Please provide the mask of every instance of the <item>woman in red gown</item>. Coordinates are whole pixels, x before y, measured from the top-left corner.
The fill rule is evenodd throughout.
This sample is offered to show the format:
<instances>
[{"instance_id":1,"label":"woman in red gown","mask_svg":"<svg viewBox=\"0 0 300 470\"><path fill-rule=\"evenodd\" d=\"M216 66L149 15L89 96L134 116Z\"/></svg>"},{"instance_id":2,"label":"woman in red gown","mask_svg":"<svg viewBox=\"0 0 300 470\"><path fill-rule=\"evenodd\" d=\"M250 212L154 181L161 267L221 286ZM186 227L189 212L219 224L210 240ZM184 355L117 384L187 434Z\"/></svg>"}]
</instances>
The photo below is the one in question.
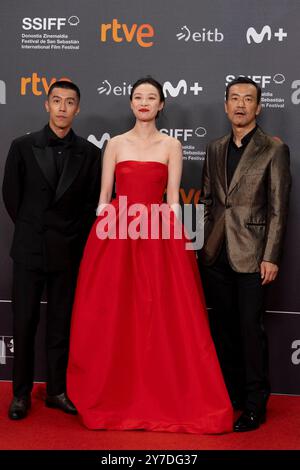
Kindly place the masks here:
<instances>
[{"instance_id":1,"label":"woman in red gown","mask_svg":"<svg viewBox=\"0 0 300 470\"><path fill-rule=\"evenodd\" d=\"M85 426L92 429L126 430L141 429L155 431L201 433L223 433L232 431L233 412L224 382L209 329L204 297L194 252L186 249L186 239L176 237L172 231L170 237L164 237L160 228L158 237L139 235L126 236L123 222L134 222L137 217L132 204L139 204L149 224L152 207L160 208L166 190L168 208L172 207L171 228L179 223L175 215L179 200L179 190L182 168L182 153L179 141L158 131L154 120L164 105L164 97L161 85L150 77L134 83L131 95L131 107L137 122L130 131L111 139L106 148L103 164L102 183L97 219L91 231L82 259L73 311L68 372L68 394L75 405ZM110 202L115 178L117 197ZM159 215L160 222L167 216ZM112 223L116 214L116 224Z\"/></svg>"}]
</instances>

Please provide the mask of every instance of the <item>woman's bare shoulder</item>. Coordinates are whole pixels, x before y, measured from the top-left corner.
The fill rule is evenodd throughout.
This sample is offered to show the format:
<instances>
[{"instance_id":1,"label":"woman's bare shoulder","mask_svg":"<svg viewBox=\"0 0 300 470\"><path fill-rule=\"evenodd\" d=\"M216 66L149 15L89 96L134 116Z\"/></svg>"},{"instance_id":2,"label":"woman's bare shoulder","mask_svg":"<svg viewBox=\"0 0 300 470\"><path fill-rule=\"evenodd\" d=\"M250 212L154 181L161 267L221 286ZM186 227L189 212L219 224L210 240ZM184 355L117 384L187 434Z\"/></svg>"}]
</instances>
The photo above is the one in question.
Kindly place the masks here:
<instances>
[{"instance_id":1,"label":"woman's bare shoulder","mask_svg":"<svg viewBox=\"0 0 300 470\"><path fill-rule=\"evenodd\" d=\"M182 148L181 144L179 140L166 134L162 134L163 138L162 142L171 150L179 150Z\"/></svg>"},{"instance_id":2,"label":"woman's bare shoulder","mask_svg":"<svg viewBox=\"0 0 300 470\"><path fill-rule=\"evenodd\" d=\"M125 132L125 133L117 135L113 137L109 140L109 144L111 146L109 147L116 148L125 142L130 138L130 134L129 132Z\"/></svg>"}]
</instances>

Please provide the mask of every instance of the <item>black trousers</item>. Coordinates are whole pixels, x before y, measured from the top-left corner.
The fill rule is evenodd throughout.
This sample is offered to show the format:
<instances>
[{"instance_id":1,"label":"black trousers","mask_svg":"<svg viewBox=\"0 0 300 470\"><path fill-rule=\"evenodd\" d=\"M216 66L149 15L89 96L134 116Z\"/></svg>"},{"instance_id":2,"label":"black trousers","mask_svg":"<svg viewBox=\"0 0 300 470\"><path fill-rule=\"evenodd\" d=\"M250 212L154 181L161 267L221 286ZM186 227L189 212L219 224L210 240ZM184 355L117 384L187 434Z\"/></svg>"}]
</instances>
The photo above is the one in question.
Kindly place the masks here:
<instances>
[{"instance_id":1,"label":"black trousers","mask_svg":"<svg viewBox=\"0 0 300 470\"><path fill-rule=\"evenodd\" d=\"M35 338L40 315L40 303L43 291L46 286L47 298L46 343L47 377L47 393L52 396L66 391L66 372L68 357L70 322L77 275L77 267L55 272L46 272L42 270L30 270L21 264L14 263L12 304L13 308L14 363L13 368L13 390L14 396L20 397L30 393L33 386L34 374Z\"/></svg>"},{"instance_id":2,"label":"black trousers","mask_svg":"<svg viewBox=\"0 0 300 470\"><path fill-rule=\"evenodd\" d=\"M203 282L208 306L213 308L208 310L209 316L211 331L226 384L232 401L241 402L245 408L253 410L260 410L265 408L270 391L268 376L268 356L267 339L263 325L264 304L265 296L265 287L261 285L260 273L238 273L231 268L224 243L220 254L214 265L201 267Z\"/></svg>"}]
</instances>

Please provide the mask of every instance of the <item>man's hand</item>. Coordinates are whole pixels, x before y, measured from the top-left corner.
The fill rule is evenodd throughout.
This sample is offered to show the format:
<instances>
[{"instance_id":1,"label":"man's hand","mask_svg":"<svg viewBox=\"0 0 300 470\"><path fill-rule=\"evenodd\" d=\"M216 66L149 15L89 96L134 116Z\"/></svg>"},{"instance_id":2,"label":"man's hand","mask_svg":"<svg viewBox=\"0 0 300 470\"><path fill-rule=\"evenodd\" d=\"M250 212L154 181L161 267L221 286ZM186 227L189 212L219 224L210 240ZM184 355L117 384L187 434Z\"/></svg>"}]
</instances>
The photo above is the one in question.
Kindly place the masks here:
<instances>
[{"instance_id":1,"label":"man's hand","mask_svg":"<svg viewBox=\"0 0 300 470\"><path fill-rule=\"evenodd\" d=\"M262 281L262 285L265 285L275 280L277 276L278 272L279 269L277 265L270 262L264 261L262 261L260 266L260 270Z\"/></svg>"}]
</instances>

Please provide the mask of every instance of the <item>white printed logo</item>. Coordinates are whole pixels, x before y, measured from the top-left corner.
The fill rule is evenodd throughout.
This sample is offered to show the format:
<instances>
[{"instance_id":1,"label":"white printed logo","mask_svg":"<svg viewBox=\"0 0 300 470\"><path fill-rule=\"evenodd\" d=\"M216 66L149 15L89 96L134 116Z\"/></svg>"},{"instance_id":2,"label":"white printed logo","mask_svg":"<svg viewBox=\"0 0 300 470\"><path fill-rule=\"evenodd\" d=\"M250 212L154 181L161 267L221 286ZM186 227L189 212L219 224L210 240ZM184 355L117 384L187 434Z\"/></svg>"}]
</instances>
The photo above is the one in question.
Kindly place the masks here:
<instances>
[{"instance_id":1,"label":"white printed logo","mask_svg":"<svg viewBox=\"0 0 300 470\"><path fill-rule=\"evenodd\" d=\"M165 96L169 95L168 94L173 97L177 97L181 91L185 96L187 94L187 90L188 90L187 86L187 82L184 80L180 80L177 85L178 86L173 87L173 85L168 81L164 83L163 90Z\"/></svg>"},{"instance_id":2,"label":"white printed logo","mask_svg":"<svg viewBox=\"0 0 300 470\"><path fill-rule=\"evenodd\" d=\"M300 104L300 80L294 80L292 83L291 88L296 91L294 91L292 92L291 99L292 103L296 105Z\"/></svg>"},{"instance_id":3,"label":"white printed logo","mask_svg":"<svg viewBox=\"0 0 300 470\"><path fill-rule=\"evenodd\" d=\"M6 104L6 85L4 81L0 80L0 104Z\"/></svg>"},{"instance_id":4,"label":"white printed logo","mask_svg":"<svg viewBox=\"0 0 300 470\"><path fill-rule=\"evenodd\" d=\"M279 73L273 76L273 80L275 84L283 84L285 80L285 76L283 74Z\"/></svg>"},{"instance_id":5,"label":"white printed logo","mask_svg":"<svg viewBox=\"0 0 300 470\"><path fill-rule=\"evenodd\" d=\"M186 41L190 40L191 32L186 25L182 27L181 28L182 33L177 33L176 36L178 40L180 40L184 39Z\"/></svg>"},{"instance_id":6,"label":"white printed logo","mask_svg":"<svg viewBox=\"0 0 300 470\"><path fill-rule=\"evenodd\" d=\"M272 31L270 26L269 25L265 25L260 32L257 32L254 27L249 27L246 33L246 37L248 45L252 43L250 42L261 43L265 40L270 41L272 37ZM278 39L279 43L280 42L284 41L282 40L287 37L287 33L282 29L284 28L279 28L278 31L273 34L274 37Z\"/></svg>"},{"instance_id":7,"label":"white printed logo","mask_svg":"<svg viewBox=\"0 0 300 470\"><path fill-rule=\"evenodd\" d=\"M247 77L252 79L255 83L260 84L262 89L263 89L267 86L265 85L271 84L272 79L275 84L280 85L284 83L285 81L285 77L282 73L278 73L273 76L257 75L248 75ZM226 85L239 76L245 76L243 75L227 75L226 78Z\"/></svg>"},{"instance_id":8,"label":"white printed logo","mask_svg":"<svg viewBox=\"0 0 300 470\"><path fill-rule=\"evenodd\" d=\"M190 92L197 96L199 95L199 92L203 91L203 87L198 83L200 82L195 82L189 85L184 79L180 79L176 86L169 81L164 82L163 87L163 91L165 96L177 97L180 94L186 95L189 91ZM116 96L126 96L130 95L132 89L132 85L127 83L128 82L123 82L122 85L113 86L109 81L105 79L97 89L99 95L108 95L112 94Z\"/></svg>"},{"instance_id":9,"label":"white printed logo","mask_svg":"<svg viewBox=\"0 0 300 470\"><path fill-rule=\"evenodd\" d=\"M291 360L293 365L299 365L300 363L300 340L294 340L292 343L291 348L296 350L292 353L291 357Z\"/></svg>"},{"instance_id":10,"label":"white printed logo","mask_svg":"<svg viewBox=\"0 0 300 470\"><path fill-rule=\"evenodd\" d=\"M45 18L38 17L32 18L29 17L23 18L22 25L23 30L51 30L55 28L59 30L68 23L71 26L77 26L80 21L78 17L72 14L68 19L63 17L57 18L53 17Z\"/></svg>"},{"instance_id":11,"label":"white printed logo","mask_svg":"<svg viewBox=\"0 0 300 470\"><path fill-rule=\"evenodd\" d=\"M162 133L167 134L172 137L174 137L178 139L180 139L180 138L185 142L190 138L194 136L200 137L204 137L207 133L207 130L203 127L199 127L194 130L195 129L164 129L166 128L160 129L161 134Z\"/></svg>"},{"instance_id":12,"label":"white printed logo","mask_svg":"<svg viewBox=\"0 0 300 470\"><path fill-rule=\"evenodd\" d=\"M176 34L176 36L179 41L183 39L187 43L190 39L195 42L222 42L224 39L224 34L219 31L218 32L218 28L210 29L202 28L202 30L201 31L197 31L192 33L190 29L185 25L184 26L180 28L181 32Z\"/></svg>"},{"instance_id":13,"label":"white printed logo","mask_svg":"<svg viewBox=\"0 0 300 470\"><path fill-rule=\"evenodd\" d=\"M203 127L198 127L195 131L195 135L198 137L203 137L207 134L207 130Z\"/></svg>"},{"instance_id":14,"label":"white printed logo","mask_svg":"<svg viewBox=\"0 0 300 470\"><path fill-rule=\"evenodd\" d=\"M0 364L6 364L6 359L8 358L12 358L13 356L14 350L14 346L13 337L11 336L2 336L0 339Z\"/></svg>"},{"instance_id":15,"label":"white printed logo","mask_svg":"<svg viewBox=\"0 0 300 470\"><path fill-rule=\"evenodd\" d=\"M176 86L174 86L168 81L165 82L163 86L163 91L166 98L169 94L172 97L176 97L181 93L185 95L186 95L188 91L191 91L194 95L198 95L200 91L203 91L203 87L199 85L199 83L194 81L193 86L189 86L186 81L187 80L181 79Z\"/></svg>"},{"instance_id":16,"label":"white printed logo","mask_svg":"<svg viewBox=\"0 0 300 470\"><path fill-rule=\"evenodd\" d=\"M70 25L71 26L76 26L78 25L80 21L78 17L76 16L71 16L70 18L69 16L68 22Z\"/></svg>"},{"instance_id":17,"label":"white printed logo","mask_svg":"<svg viewBox=\"0 0 300 470\"><path fill-rule=\"evenodd\" d=\"M92 134L88 136L87 140L96 146L100 149L102 149L105 143L110 140L110 134L108 133L104 133L100 139L99 141L93 134Z\"/></svg>"},{"instance_id":18,"label":"white printed logo","mask_svg":"<svg viewBox=\"0 0 300 470\"><path fill-rule=\"evenodd\" d=\"M97 90L99 94L101 94L110 95L111 93L117 96L123 96L130 95L132 87L132 85L125 82L123 82L122 86L115 86L113 87L109 81L105 79L102 83L102 86L98 87Z\"/></svg>"}]
</instances>

